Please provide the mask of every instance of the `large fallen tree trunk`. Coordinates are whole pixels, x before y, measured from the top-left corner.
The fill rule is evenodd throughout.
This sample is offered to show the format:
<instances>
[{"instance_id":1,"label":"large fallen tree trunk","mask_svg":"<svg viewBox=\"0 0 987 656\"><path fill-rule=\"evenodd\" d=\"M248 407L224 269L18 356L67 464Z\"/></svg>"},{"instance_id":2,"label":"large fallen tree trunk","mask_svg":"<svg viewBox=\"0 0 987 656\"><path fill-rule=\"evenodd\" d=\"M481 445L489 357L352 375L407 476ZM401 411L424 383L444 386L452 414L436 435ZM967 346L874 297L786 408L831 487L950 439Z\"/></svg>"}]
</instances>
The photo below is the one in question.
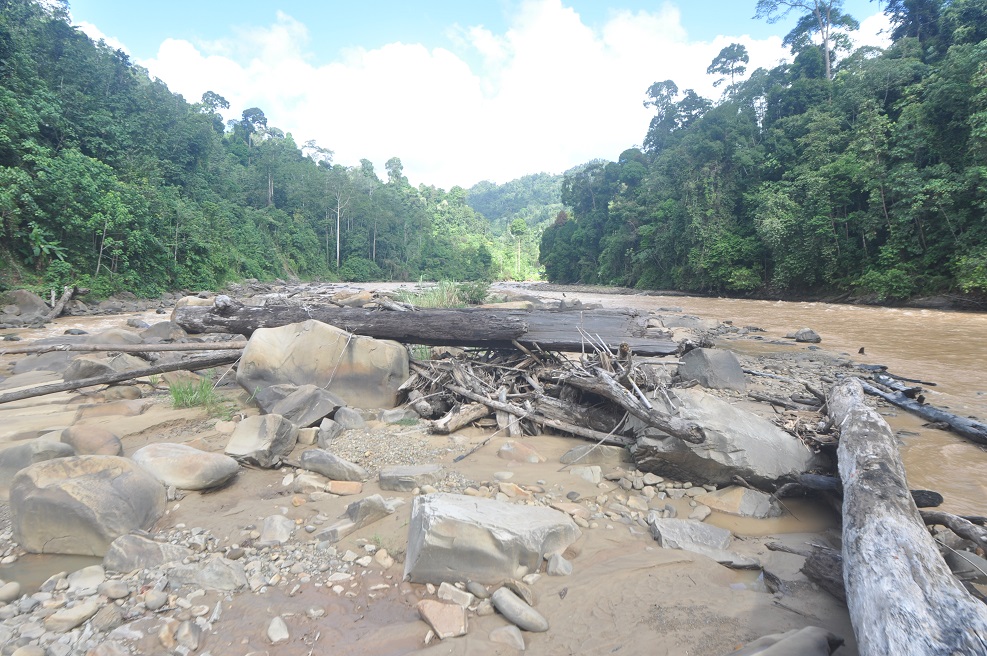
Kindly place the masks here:
<instances>
[{"instance_id":1,"label":"large fallen tree trunk","mask_svg":"<svg viewBox=\"0 0 987 656\"><path fill-rule=\"evenodd\" d=\"M953 414L930 405L922 404L900 392L887 393L865 382L861 381L862 389L869 394L877 396L893 404L916 414L930 422L944 423L953 431L966 438L978 443L987 445L987 424Z\"/></svg>"},{"instance_id":2,"label":"large fallen tree trunk","mask_svg":"<svg viewBox=\"0 0 987 656\"><path fill-rule=\"evenodd\" d=\"M876 411L866 406L860 381L850 378L834 386L828 397L829 414L840 428L839 468L844 490L843 513L843 542L844 580L850 617L857 637L859 653L865 656L916 655L987 654L987 606L970 596L951 573L926 529L909 492L893 431Z\"/></svg>"},{"instance_id":3,"label":"large fallen tree trunk","mask_svg":"<svg viewBox=\"0 0 987 656\"><path fill-rule=\"evenodd\" d=\"M37 354L57 351L76 352L108 352L131 353L205 351L238 350L245 349L247 341L227 341L225 342L213 342L142 344L78 344L74 343L62 344L33 344L0 348L0 356L11 354Z\"/></svg>"},{"instance_id":4,"label":"large fallen tree trunk","mask_svg":"<svg viewBox=\"0 0 987 656\"><path fill-rule=\"evenodd\" d=\"M647 356L669 355L678 351L678 345L664 332L648 329L646 316L630 310L594 310L590 311L458 309L432 309L413 312L394 312L322 305L258 307L246 306L221 295L213 307L187 306L175 308L173 320L189 333L224 332L249 336L258 328L282 326L312 319L333 325L351 333L412 344L511 348L515 341L531 348L558 351L582 351L586 346L580 332L600 338L615 350L625 342L635 354Z\"/></svg>"},{"instance_id":5,"label":"large fallen tree trunk","mask_svg":"<svg viewBox=\"0 0 987 656\"><path fill-rule=\"evenodd\" d=\"M236 362L240 357L241 353L235 353L215 357L195 359L183 362L176 362L158 365L141 369L103 375L60 383L56 383L0 394L0 404L50 394L98 385L106 385L158 374L181 370L194 371Z\"/></svg>"}]
</instances>

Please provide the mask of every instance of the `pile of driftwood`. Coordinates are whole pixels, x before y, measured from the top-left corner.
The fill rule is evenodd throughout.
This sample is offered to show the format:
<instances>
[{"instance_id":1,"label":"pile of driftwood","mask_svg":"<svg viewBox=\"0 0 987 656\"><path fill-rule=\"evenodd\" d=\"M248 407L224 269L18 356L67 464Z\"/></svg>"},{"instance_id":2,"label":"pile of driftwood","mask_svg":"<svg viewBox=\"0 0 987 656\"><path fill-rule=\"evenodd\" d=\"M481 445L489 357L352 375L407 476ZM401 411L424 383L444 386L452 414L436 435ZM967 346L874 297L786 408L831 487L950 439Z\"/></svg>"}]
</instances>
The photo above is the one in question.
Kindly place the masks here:
<instances>
[{"instance_id":1,"label":"pile of driftwood","mask_svg":"<svg viewBox=\"0 0 987 656\"><path fill-rule=\"evenodd\" d=\"M446 434L492 415L499 432L509 436L538 435L546 427L603 444L627 446L635 442L627 419L632 417L673 437L697 444L705 440L702 427L656 409L647 395L664 393L657 370L664 364L637 360L624 344L615 354L604 344L592 344L593 352L576 359L553 352L531 350L518 343L517 350L476 350L468 356L411 361L413 375L401 389L408 392L409 403L421 416L433 420L433 431Z\"/></svg>"}]
</instances>

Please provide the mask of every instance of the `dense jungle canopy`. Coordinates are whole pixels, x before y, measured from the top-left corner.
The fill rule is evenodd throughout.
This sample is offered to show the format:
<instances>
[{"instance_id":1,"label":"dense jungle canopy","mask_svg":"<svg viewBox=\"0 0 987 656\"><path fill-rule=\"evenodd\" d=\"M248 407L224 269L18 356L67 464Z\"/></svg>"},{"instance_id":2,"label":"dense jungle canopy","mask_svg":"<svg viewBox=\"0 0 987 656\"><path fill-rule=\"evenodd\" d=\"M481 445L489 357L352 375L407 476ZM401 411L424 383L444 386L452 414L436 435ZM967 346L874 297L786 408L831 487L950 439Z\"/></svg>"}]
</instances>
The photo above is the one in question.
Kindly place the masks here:
<instances>
[{"instance_id":1,"label":"dense jungle canopy","mask_svg":"<svg viewBox=\"0 0 987 656\"><path fill-rule=\"evenodd\" d=\"M759 0L751 10L771 23L790 10L799 21L785 39L793 59L773 69L748 71L745 46L731 43L708 66L723 96L708 100L665 79L642 91L655 114L639 148L629 148L614 162L594 160L560 175L535 174L501 185L483 181L470 189L409 185L398 156L387 161L382 177L367 159L352 167L335 164L330 144L297 143L255 107L227 123L220 113L229 106L218 89L190 104L122 53L92 40L70 24L65 2L0 1L0 287L27 283L46 290L75 282L101 295L127 290L144 296L175 288L215 288L233 279L291 277L332 280L502 279L544 276L550 280L736 294L864 292L889 300L927 293L987 291L987 0L882 0L894 27L890 48L850 50L848 34L857 26L838 0Z\"/></svg>"}]
</instances>

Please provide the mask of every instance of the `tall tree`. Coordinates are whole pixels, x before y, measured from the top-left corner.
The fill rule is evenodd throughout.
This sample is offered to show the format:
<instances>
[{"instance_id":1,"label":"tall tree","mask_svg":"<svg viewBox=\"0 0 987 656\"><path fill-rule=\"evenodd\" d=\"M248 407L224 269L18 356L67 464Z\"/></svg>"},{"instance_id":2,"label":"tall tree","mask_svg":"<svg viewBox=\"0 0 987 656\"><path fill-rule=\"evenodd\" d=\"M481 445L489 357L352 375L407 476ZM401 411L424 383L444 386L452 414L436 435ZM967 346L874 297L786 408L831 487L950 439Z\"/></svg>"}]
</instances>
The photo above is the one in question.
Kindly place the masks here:
<instances>
[{"instance_id":1,"label":"tall tree","mask_svg":"<svg viewBox=\"0 0 987 656\"><path fill-rule=\"evenodd\" d=\"M817 36L820 41L820 46L825 64L826 79L832 79L832 58L835 45L845 44L845 36L840 30L859 30L859 23L851 16L843 12L843 0L758 0L754 19L765 19L770 23L775 23L788 17L793 11L805 13L799 16L795 28L784 38L784 44L790 46L794 53L804 48Z\"/></svg>"},{"instance_id":2,"label":"tall tree","mask_svg":"<svg viewBox=\"0 0 987 656\"><path fill-rule=\"evenodd\" d=\"M745 46L739 43L732 43L723 48L712 61L706 72L711 75L718 75L723 76L714 81L714 87L721 85L728 75L731 88L735 85L737 77L743 76L746 72L749 61L749 54Z\"/></svg>"}]
</instances>

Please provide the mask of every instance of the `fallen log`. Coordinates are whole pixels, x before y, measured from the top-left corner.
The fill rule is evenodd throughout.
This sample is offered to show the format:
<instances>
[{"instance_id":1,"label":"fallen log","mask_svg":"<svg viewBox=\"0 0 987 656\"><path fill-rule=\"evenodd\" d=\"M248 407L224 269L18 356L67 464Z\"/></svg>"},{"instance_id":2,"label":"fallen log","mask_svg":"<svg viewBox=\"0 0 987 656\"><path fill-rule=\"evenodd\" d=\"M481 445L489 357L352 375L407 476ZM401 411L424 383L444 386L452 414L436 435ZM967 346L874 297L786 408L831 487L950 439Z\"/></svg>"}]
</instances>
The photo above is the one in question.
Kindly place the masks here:
<instances>
[{"instance_id":1,"label":"fallen log","mask_svg":"<svg viewBox=\"0 0 987 656\"><path fill-rule=\"evenodd\" d=\"M977 525L962 517L940 511L923 511L919 512L926 525L940 525L944 526L960 537L974 542L981 549L987 552L987 529Z\"/></svg>"},{"instance_id":2,"label":"fallen log","mask_svg":"<svg viewBox=\"0 0 987 656\"><path fill-rule=\"evenodd\" d=\"M843 484L843 544L844 580L850 617L857 637L859 653L863 656L953 654L987 654L987 606L970 596L952 575L922 520L909 493L894 433L881 416L866 405L860 381L852 377L835 385L828 395L828 408L841 433L838 450L839 469Z\"/></svg>"},{"instance_id":3,"label":"fallen log","mask_svg":"<svg viewBox=\"0 0 987 656\"><path fill-rule=\"evenodd\" d=\"M843 559L840 551L822 545L809 543L809 549L801 549L774 542L765 545L770 551L779 551L799 555L806 559L800 570L808 578L835 597L841 601L846 601L846 591L844 585L844 578Z\"/></svg>"},{"instance_id":4,"label":"fallen log","mask_svg":"<svg viewBox=\"0 0 987 656\"><path fill-rule=\"evenodd\" d=\"M950 413L930 405L920 403L901 393L893 393L885 392L861 380L860 384L866 393L879 397L901 408L914 413L930 422L942 423L948 426L951 430L959 435L977 443L987 445L987 424L971 419Z\"/></svg>"},{"instance_id":5,"label":"fallen log","mask_svg":"<svg viewBox=\"0 0 987 656\"><path fill-rule=\"evenodd\" d=\"M204 351L241 350L247 346L247 341L229 341L205 343L198 342L192 343L131 344L78 344L74 343L64 344L34 344L0 348L0 356L11 354L35 354L59 351L74 352L111 352L130 353Z\"/></svg>"},{"instance_id":6,"label":"fallen log","mask_svg":"<svg viewBox=\"0 0 987 656\"><path fill-rule=\"evenodd\" d=\"M194 371L236 362L241 355L237 353L208 358L204 358L182 362L168 363L140 369L117 373L98 376L61 383L55 383L17 391L0 394L0 404L44 395L73 390L96 385L105 385L168 372L181 370Z\"/></svg>"},{"instance_id":7,"label":"fallen log","mask_svg":"<svg viewBox=\"0 0 987 656\"><path fill-rule=\"evenodd\" d=\"M330 324L352 333L410 344L511 348L515 341L531 349L539 348L551 351L583 351L584 343L580 330L599 337L615 350L624 342L638 355L653 356L669 355L678 351L678 345L666 333L647 329L647 316L631 310L595 310L591 311L458 309L424 309L413 312L396 312L318 305L289 305L270 307L245 306L225 296L218 296L213 307L191 306L177 307L172 319L189 333L225 332L249 336L258 328L282 326L311 319Z\"/></svg>"},{"instance_id":8,"label":"fallen log","mask_svg":"<svg viewBox=\"0 0 987 656\"><path fill-rule=\"evenodd\" d=\"M490 408L480 403L473 403L454 408L441 418L433 422L433 431L439 434L449 434L471 423L492 414Z\"/></svg>"}]
</instances>

